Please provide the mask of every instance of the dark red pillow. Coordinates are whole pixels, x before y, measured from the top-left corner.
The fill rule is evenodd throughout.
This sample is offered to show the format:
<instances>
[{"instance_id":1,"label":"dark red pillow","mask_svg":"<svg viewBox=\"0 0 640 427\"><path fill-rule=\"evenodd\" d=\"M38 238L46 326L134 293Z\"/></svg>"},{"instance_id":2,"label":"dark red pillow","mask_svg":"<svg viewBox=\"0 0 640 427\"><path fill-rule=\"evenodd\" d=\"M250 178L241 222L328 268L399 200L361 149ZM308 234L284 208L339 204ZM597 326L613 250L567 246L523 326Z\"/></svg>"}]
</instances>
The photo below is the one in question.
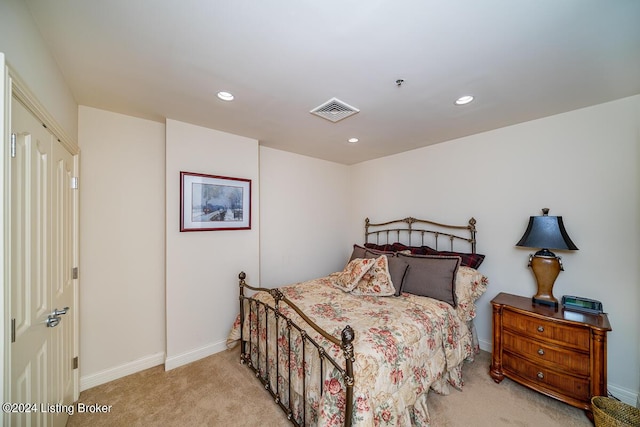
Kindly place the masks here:
<instances>
[{"instance_id":1,"label":"dark red pillow","mask_svg":"<svg viewBox=\"0 0 640 427\"><path fill-rule=\"evenodd\" d=\"M372 243L365 243L363 247L383 252L394 252L393 248L392 250L392 245L388 244L380 245Z\"/></svg>"},{"instance_id":2,"label":"dark red pillow","mask_svg":"<svg viewBox=\"0 0 640 427\"><path fill-rule=\"evenodd\" d=\"M415 255L425 255L427 254L426 250L422 247L410 246L405 245L401 243L395 243L391 245L393 249L392 250L396 252L402 252L409 251L410 254Z\"/></svg>"},{"instance_id":3,"label":"dark red pillow","mask_svg":"<svg viewBox=\"0 0 640 427\"><path fill-rule=\"evenodd\" d=\"M461 266L465 266L470 267L476 269L481 265L486 255L474 253L463 253L451 251L438 251L434 249L427 246L423 246L425 254L429 255L450 256L457 256L461 258Z\"/></svg>"},{"instance_id":4,"label":"dark red pillow","mask_svg":"<svg viewBox=\"0 0 640 427\"><path fill-rule=\"evenodd\" d=\"M364 247L384 252L394 252L409 251L413 255L426 255L449 256L459 256L461 259L461 266L465 266L477 269L482 263L485 257L485 255L474 253L463 253L452 251L439 251L427 246L408 246L398 242L397 243L380 245L372 243L365 243Z\"/></svg>"},{"instance_id":5,"label":"dark red pillow","mask_svg":"<svg viewBox=\"0 0 640 427\"><path fill-rule=\"evenodd\" d=\"M427 253L425 247L409 246L396 242L397 243L381 245L370 243L366 243L364 246L367 248L387 252L394 252L409 251L410 254L419 255L426 255Z\"/></svg>"}]
</instances>

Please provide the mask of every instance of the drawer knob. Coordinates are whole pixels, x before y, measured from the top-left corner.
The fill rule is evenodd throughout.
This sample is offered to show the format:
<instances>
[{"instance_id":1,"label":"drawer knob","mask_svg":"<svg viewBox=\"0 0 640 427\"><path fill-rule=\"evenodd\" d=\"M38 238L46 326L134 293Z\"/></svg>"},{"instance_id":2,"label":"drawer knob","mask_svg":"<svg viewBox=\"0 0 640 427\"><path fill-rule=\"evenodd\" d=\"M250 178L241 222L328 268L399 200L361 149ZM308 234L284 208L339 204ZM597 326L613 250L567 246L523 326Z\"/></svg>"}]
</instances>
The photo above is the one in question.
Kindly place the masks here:
<instances>
[{"instance_id":1,"label":"drawer knob","mask_svg":"<svg viewBox=\"0 0 640 427\"><path fill-rule=\"evenodd\" d=\"M540 348L541 349L537 349L539 350L537 351L539 355L544 355L545 353L544 349Z\"/></svg>"},{"instance_id":2,"label":"drawer knob","mask_svg":"<svg viewBox=\"0 0 640 427\"><path fill-rule=\"evenodd\" d=\"M544 377L544 376L543 372L539 372L538 371L537 376L539 379L543 379Z\"/></svg>"},{"instance_id":3,"label":"drawer knob","mask_svg":"<svg viewBox=\"0 0 640 427\"><path fill-rule=\"evenodd\" d=\"M544 332L544 327L542 326L538 326L537 329L538 332Z\"/></svg>"}]
</instances>

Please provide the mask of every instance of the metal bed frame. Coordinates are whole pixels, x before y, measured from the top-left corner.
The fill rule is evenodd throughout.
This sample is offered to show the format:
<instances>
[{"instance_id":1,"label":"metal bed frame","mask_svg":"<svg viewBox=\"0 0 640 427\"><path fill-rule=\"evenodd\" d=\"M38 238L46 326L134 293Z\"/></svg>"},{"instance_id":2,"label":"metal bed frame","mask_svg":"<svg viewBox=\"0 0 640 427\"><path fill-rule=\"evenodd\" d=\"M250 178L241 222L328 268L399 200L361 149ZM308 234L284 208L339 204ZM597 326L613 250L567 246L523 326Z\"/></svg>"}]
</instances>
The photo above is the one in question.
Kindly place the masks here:
<instances>
[{"instance_id":1,"label":"metal bed frame","mask_svg":"<svg viewBox=\"0 0 640 427\"><path fill-rule=\"evenodd\" d=\"M476 253L476 221L474 217L470 218L467 225L458 226L439 223L433 221L417 219L412 217L380 223L371 223L368 217L365 220L365 243L374 243L369 241L370 236L375 236L376 239L375 244L388 244L392 243L392 236L396 238L393 242L401 242L405 237L410 247L413 244L412 237L417 234L420 238L420 246L425 245L425 236L430 237L433 242L434 249L438 250L439 238L444 235L449 241L449 250L454 251L454 242L459 241L468 242L471 246L472 253ZM451 230L464 230L468 230L470 234L469 238L452 234ZM424 228L427 226L433 227L434 229Z\"/></svg>"},{"instance_id":2,"label":"metal bed frame","mask_svg":"<svg viewBox=\"0 0 640 427\"><path fill-rule=\"evenodd\" d=\"M310 345L319 358L320 374L320 392L324 394L323 385L325 366L335 369L343 379L345 399L344 426L350 427L352 423L354 374L353 365L355 358L353 343L355 336L351 327L347 325L342 328L340 340L321 328L304 313L277 288L271 289L251 286L246 283L246 274L242 271L239 276L240 321L241 351L240 362L248 366L284 412L292 424L299 427L307 425L306 400L307 378L303 369L302 391L292 390L291 371L291 363L280 367L280 351L289 352L285 354L286 360L291 361L291 351L292 333L301 339L303 352L302 359L306 361L306 344ZM386 243L403 240L412 245L412 235L419 235L420 244L424 246L425 236L431 237L437 251L439 238L443 236L450 241L450 250L454 251L454 241L463 241L471 245L472 253L476 252L476 220L472 217L465 226L455 226L409 217L403 219L380 223L371 223L369 218L365 218L365 242L369 243L370 236L375 236L376 245L382 240ZM341 348L344 358L344 365L328 354L326 349L310 336L305 328L311 328L329 342ZM275 301L274 307L245 294L245 289L257 292L262 291L269 293ZM298 325L282 313L280 307L283 302L293 310L308 324L304 326ZM296 393L302 400L302 415L300 420L296 419L292 393ZM268 344L270 319L275 326L276 343L271 346ZM468 230L470 237L455 235L452 230ZM260 331L261 325L267 330L262 338L259 333L253 335L252 330ZM278 339L284 339L286 343L282 347L277 343ZM270 362L269 351L275 351L274 359ZM249 337L243 329L246 323ZM275 378L270 377L275 370ZM426 225L435 229L426 229Z\"/></svg>"},{"instance_id":3,"label":"metal bed frame","mask_svg":"<svg viewBox=\"0 0 640 427\"><path fill-rule=\"evenodd\" d=\"M323 393L323 367L325 363L332 365L340 374L344 380L346 397L345 426L351 426L351 421L353 409L353 363L355 359L353 348L354 332L350 326L346 325L342 331L340 340L326 332L310 319L278 289L269 289L253 287L246 283L246 274L242 271L239 275L240 296L241 338L241 362L251 368L264 386L294 425L303 427L306 423L306 376L304 376L302 395L302 423L295 419L293 415L294 411L291 384L291 363L286 366L286 372L282 374L287 377L288 390L281 390L279 380L280 372L279 353L281 349L276 337L275 352L276 389L274 390L270 376L273 366L269 367L269 345L265 342L265 358L261 360L260 343L254 341L251 335L252 327L248 328L250 337L245 337L243 326L247 320L251 326L255 321L258 332L262 323L267 330L265 334L265 340L269 337L268 325L270 314L275 321L275 333L279 334L280 322L286 322L286 349L291 349L291 331L295 330L302 339L303 357L304 362L306 344L312 345L316 350L320 361L321 379L320 388ZM339 346L343 350L345 365L344 370L334 358L327 354L326 349L313 339L304 329L282 314L280 310L280 302L286 303L290 307L313 329L330 342ZM276 304L272 307L261 301L245 296L245 288L255 291L267 291L273 298ZM257 349L257 363L253 363L251 355ZM262 360L265 362L265 369L261 370ZM288 392L287 398L283 399L282 393ZM259 308L262 308L263 315L261 317ZM290 352L286 360L291 360Z\"/></svg>"}]
</instances>

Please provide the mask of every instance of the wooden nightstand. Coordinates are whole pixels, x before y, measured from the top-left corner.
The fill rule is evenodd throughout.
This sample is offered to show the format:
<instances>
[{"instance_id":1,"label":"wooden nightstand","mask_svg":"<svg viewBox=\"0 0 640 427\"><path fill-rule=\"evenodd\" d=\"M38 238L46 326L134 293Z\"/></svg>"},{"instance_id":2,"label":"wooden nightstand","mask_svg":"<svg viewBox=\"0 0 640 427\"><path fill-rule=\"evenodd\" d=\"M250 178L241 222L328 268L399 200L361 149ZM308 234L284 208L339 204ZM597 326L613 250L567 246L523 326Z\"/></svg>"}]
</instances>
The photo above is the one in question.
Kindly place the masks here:
<instances>
[{"instance_id":1,"label":"wooden nightstand","mask_svg":"<svg viewBox=\"0 0 640 427\"><path fill-rule=\"evenodd\" d=\"M498 383L507 377L525 386L574 406L585 410L588 417L593 420L590 401L593 396L607 396L607 364L606 335L611 328L606 314L590 314L572 311L535 304L528 298L504 293L500 293L491 301L493 308L493 349L490 376Z\"/></svg>"}]
</instances>

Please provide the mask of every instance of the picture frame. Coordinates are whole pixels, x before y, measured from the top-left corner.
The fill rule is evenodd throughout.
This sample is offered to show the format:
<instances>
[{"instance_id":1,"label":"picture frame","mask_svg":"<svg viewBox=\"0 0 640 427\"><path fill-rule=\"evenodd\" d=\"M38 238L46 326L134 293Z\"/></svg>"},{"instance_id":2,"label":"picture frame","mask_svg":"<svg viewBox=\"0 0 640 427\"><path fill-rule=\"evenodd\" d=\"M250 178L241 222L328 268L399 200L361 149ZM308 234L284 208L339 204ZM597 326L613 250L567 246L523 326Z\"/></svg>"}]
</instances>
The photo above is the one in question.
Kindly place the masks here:
<instances>
[{"instance_id":1,"label":"picture frame","mask_svg":"<svg viewBox=\"0 0 640 427\"><path fill-rule=\"evenodd\" d=\"M197 231L230 230L246 230L251 229L251 179L246 179L180 171L180 232Z\"/></svg>"}]
</instances>

